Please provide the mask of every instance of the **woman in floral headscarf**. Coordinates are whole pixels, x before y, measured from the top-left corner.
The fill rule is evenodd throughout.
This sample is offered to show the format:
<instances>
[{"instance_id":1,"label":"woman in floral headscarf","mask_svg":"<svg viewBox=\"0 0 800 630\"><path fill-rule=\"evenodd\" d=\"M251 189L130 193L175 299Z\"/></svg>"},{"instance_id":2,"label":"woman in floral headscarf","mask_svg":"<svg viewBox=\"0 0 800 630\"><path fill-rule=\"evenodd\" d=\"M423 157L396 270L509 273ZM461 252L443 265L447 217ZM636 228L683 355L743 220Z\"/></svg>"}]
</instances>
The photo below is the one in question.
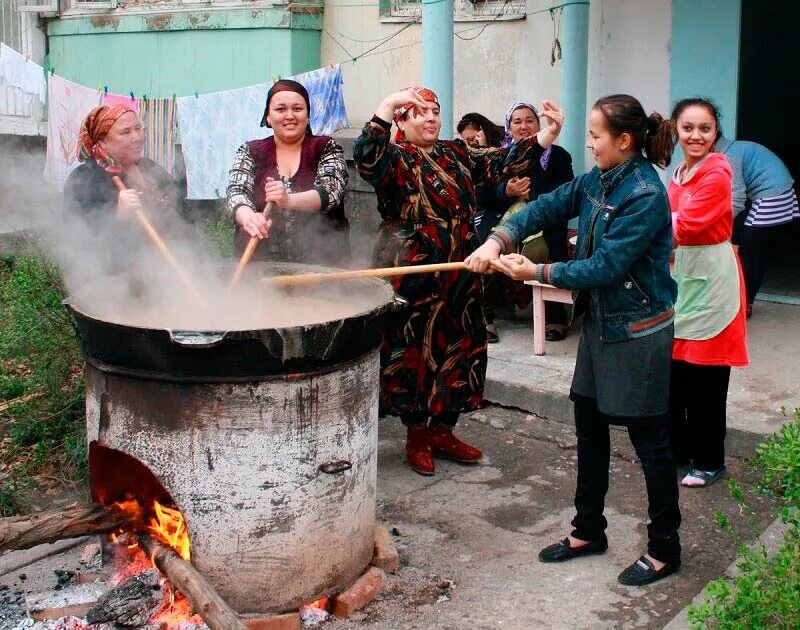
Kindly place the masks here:
<instances>
[{"instance_id":1,"label":"woman in floral headscarf","mask_svg":"<svg viewBox=\"0 0 800 630\"><path fill-rule=\"evenodd\" d=\"M361 175L376 188L382 222L374 252L374 263L379 267L462 261L481 244L473 226L476 205L474 185L496 185L502 177L527 169L531 160L538 160L560 131L563 117L558 107L548 104L542 113L550 123L535 136L516 144L514 149L489 149L470 152L462 141L439 141L441 123L438 98L433 91L422 88L411 88L386 96L354 144L354 159ZM404 276L394 279L394 289L409 302L409 307L386 326L381 356L382 369L380 407L383 414L400 416L408 431L406 450L410 467L422 475L435 474L434 454L468 464L481 459L481 451L457 439L452 432L461 412L477 409L482 403L487 359L486 329L482 306L481 276L458 270L454 272ZM390 142L392 119L399 127L394 144Z\"/></svg>"},{"instance_id":2,"label":"woman in floral headscarf","mask_svg":"<svg viewBox=\"0 0 800 630\"><path fill-rule=\"evenodd\" d=\"M157 223L181 209L182 197L174 180L156 163L143 157L144 133L136 112L124 106L104 106L94 108L83 121L79 136L78 159L81 163L70 175L65 184L64 192L67 209L90 218L103 217L116 214L121 219L136 210L145 207L151 219ZM115 173L119 176L128 189L120 192L111 179Z\"/></svg>"}]
</instances>

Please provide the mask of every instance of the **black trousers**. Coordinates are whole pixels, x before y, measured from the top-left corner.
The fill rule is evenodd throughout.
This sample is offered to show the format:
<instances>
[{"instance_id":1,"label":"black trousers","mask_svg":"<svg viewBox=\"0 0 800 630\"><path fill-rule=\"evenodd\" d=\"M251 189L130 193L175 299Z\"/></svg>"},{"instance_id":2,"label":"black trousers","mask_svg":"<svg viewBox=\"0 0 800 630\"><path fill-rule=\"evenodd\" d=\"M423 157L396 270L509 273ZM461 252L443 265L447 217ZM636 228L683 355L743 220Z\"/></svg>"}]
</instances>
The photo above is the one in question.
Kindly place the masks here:
<instances>
[{"instance_id":1,"label":"black trousers","mask_svg":"<svg viewBox=\"0 0 800 630\"><path fill-rule=\"evenodd\" d=\"M446 412L442 414L430 416L430 421L431 425L442 424L451 428L455 427L459 418L459 412ZM428 422L428 415L421 413L401 414L401 422L408 427L421 425Z\"/></svg>"},{"instance_id":2,"label":"black trousers","mask_svg":"<svg viewBox=\"0 0 800 630\"><path fill-rule=\"evenodd\" d=\"M704 366L691 364L683 361L672 361L670 380L670 440L676 461L680 464L690 464L698 469L708 471L718 470L724 463L724 443L726 432L726 402L731 368L727 366Z\"/></svg>"},{"instance_id":3,"label":"black trousers","mask_svg":"<svg viewBox=\"0 0 800 630\"><path fill-rule=\"evenodd\" d=\"M749 227L744 225L748 209L738 215L735 220L732 242L739 246L739 255L745 280L747 301L748 305L753 303L763 281L766 263L766 256L777 230L783 226L761 227Z\"/></svg>"},{"instance_id":4,"label":"black trousers","mask_svg":"<svg viewBox=\"0 0 800 630\"><path fill-rule=\"evenodd\" d=\"M628 433L644 471L648 497L648 553L654 558L662 562L674 563L680 561L681 549L678 530L681 522L676 467L669 444L667 426L645 424L629 426ZM591 541L604 537L607 521L604 515L604 500L609 484L610 440L608 419L600 414L594 401L577 400L574 408L577 439L578 461L578 475L575 499L576 515L572 521L574 529L570 535L582 540Z\"/></svg>"}]
</instances>

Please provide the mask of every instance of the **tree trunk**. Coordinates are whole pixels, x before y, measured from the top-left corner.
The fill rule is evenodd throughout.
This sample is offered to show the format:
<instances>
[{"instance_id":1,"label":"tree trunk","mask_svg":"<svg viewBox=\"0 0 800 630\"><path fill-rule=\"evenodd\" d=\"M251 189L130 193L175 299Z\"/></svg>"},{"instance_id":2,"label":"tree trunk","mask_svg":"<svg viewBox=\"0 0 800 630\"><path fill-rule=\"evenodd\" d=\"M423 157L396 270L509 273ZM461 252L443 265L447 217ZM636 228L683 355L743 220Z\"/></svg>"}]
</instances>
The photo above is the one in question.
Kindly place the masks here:
<instances>
[{"instance_id":1,"label":"tree trunk","mask_svg":"<svg viewBox=\"0 0 800 630\"><path fill-rule=\"evenodd\" d=\"M75 538L91 534L97 534L112 531L125 523L124 517L117 515L97 504L75 504L59 510L42 512L25 516L4 518L0 519L0 552L12 549L17 550L30 548L43 543L51 543L62 539Z\"/></svg>"},{"instance_id":2,"label":"tree trunk","mask_svg":"<svg viewBox=\"0 0 800 630\"><path fill-rule=\"evenodd\" d=\"M153 561L156 567L165 574L173 586L184 594L192 605L193 612L201 616L211 630L248 630L239 617L195 568L191 563L181 558L171 549L145 534L138 534L140 546Z\"/></svg>"}]
</instances>

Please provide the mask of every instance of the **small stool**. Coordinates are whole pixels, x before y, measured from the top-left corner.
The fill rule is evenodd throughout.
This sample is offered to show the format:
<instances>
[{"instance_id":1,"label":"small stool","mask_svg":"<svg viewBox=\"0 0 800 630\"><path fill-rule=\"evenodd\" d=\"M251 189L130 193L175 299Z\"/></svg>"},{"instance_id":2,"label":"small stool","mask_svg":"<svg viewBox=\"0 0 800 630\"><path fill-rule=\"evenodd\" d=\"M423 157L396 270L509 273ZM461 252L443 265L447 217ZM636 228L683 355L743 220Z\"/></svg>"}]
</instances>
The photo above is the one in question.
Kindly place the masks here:
<instances>
[{"instance_id":1,"label":"small stool","mask_svg":"<svg viewBox=\"0 0 800 630\"><path fill-rule=\"evenodd\" d=\"M558 302L566 304L573 304L572 290L557 288L551 285L538 282L534 280L524 282L532 287L533 297L533 321L534 355L540 356L545 355L545 301L549 301Z\"/></svg>"}]
</instances>

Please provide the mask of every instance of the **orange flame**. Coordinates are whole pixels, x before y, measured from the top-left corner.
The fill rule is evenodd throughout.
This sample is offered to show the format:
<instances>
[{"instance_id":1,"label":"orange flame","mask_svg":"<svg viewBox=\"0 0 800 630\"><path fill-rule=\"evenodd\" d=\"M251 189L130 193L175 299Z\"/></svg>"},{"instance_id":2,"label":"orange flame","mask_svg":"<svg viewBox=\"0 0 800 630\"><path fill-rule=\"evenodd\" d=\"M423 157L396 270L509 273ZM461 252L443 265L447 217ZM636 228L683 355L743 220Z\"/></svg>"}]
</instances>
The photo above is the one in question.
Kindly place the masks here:
<instances>
[{"instance_id":1,"label":"orange flame","mask_svg":"<svg viewBox=\"0 0 800 630\"><path fill-rule=\"evenodd\" d=\"M130 520L151 534L158 540L169 546L182 558L187 561L191 559L190 548L190 542L188 532L183 514L177 509L166 506L154 500L148 522L144 522L146 517L141 503L135 499L129 499L123 501L115 502L112 507L126 515Z\"/></svg>"}]
</instances>

